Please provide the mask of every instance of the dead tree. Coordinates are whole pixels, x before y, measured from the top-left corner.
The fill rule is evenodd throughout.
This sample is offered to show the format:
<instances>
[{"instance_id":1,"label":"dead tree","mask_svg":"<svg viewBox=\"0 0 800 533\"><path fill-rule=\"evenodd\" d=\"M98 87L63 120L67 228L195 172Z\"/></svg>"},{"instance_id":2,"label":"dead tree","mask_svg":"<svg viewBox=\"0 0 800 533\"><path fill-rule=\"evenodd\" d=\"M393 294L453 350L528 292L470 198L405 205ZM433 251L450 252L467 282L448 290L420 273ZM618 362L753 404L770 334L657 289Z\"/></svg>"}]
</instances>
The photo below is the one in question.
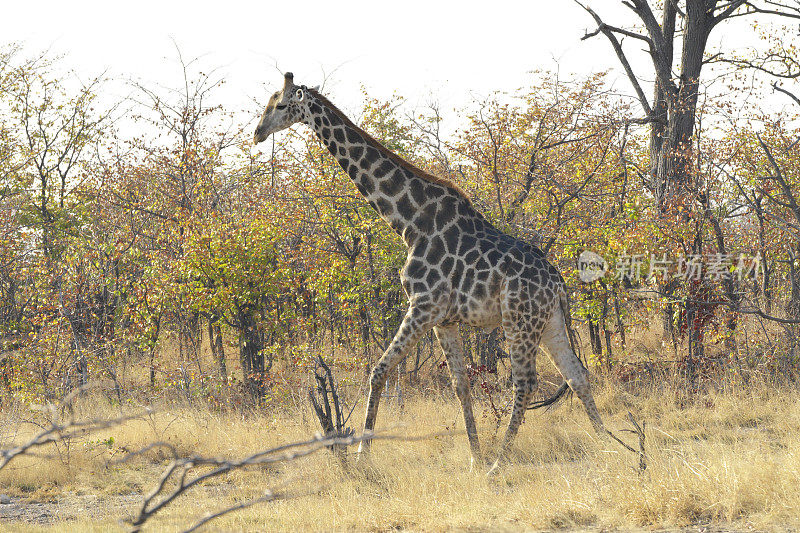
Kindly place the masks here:
<instances>
[{"instance_id":1,"label":"dead tree","mask_svg":"<svg viewBox=\"0 0 800 533\"><path fill-rule=\"evenodd\" d=\"M749 70L783 78L800 78L800 65L789 49L779 44L761 56L750 60L737 59L722 50L709 50L710 35L717 27L729 20L746 16L777 17L784 19L800 19L800 6L795 2L773 0L667 0L654 8L649 0L620 0L637 18L637 27L625 28L609 24L595 10L575 0L597 23L596 28L583 36L584 40L603 34L610 43L633 88L645 116L632 122L649 125L649 170L642 178L645 186L656 199L657 205L665 220L672 215L678 215L687 223L694 225L694 236L690 245L690 254L702 253L703 241L702 235L707 221L716 235L719 254L727 253L718 221L714 217L711 199L696 166L696 141L697 107L704 67L710 63L726 63L738 70ZM651 61L653 73L635 72L623 47L623 39L643 46ZM727 284L726 290L731 308L736 311L740 303L734 286ZM671 299L679 288L663 283L659 289L665 299ZM686 313L690 315L696 312L692 287L685 287L688 293ZM653 79L652 99L648 99L643 84L643 79ZM664 328L674 334L671 321L665 316ZM689 337L690 352L700 338ZM736 327L735 316L728 321L730 331Z\"/></svg>"},{"instance_id":2,"label":"dead tree","mask_svg":"<svg viewBox=\"0 0 800 533\"><path fill-rule=\"evenodd\" d=\"M331 439L346 439L354 436L354 429L345 426L352 413L352 408L348 416L344 416L337 388L330 368L325 362L322 357L318 356L315 362L315 379L318 385L309 389L309 397L316 415L322 428L324 437ZM330 444L329 448L346 468L346 458L347 444L335 441Z\"/></svg>"},{"instance_id":3,"label":"dead tree","mask_svg":"<svg viewBox=\"0 0 800 533\"><path fill-rule=\"evenodd\" d=\"M710 54L708 49L709 37L714 29L722 23L738 17L758 15L800 19L800 7L796 3L775 1L722 0L670 0L663 2L659 20L648 0L622 0L622 4L631 10L640 24L639 29L627 29L608 24L591 8L578 2L595 20L597 28L582 37L586 39L602 34L608 39L634 90L645 115L639 122L650 124L650 175L646 182L662 209L668 209L676 202L684 201L687 195L697 188L693 181L693 138L696 121L696 111L703 68L709 62L727 62L739 68L754 68L768 74L784 77L798 77L797 69L786 70L777 64L755 61L747 62L726 58L722 52ZM651 75L634 72L621 41L626 37L644 46L651 60L655 76L652 101L647 97L640 81Z\"/></svg>"}]
</instances>

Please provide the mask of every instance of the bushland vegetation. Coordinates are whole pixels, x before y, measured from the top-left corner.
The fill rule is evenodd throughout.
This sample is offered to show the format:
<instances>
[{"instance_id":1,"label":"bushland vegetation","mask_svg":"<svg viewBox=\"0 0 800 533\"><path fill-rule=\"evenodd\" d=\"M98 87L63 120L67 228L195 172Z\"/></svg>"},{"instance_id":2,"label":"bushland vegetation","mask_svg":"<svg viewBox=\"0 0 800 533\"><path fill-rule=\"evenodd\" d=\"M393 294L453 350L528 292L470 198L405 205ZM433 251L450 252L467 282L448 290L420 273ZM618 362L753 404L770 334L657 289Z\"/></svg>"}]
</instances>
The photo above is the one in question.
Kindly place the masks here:
<instances>
[{"instance_id":1,"label":"bushland vegetation","mask_svg":"<svg viewBox=\"0 0 800 533\"><path fill-rule=\"evenodd\" d=\"M581 78L539 70L522 89L500 90L451 113L437 104L411 110L400 95L384 101L365 95L353 118L375 138L422 169L454 180L495 226L540 246L563 274L572 292L572 315L606 415L621 425L627 410L648 421L651 458L646 480L585 434L583 416L568 409L529 417L504 483L498 485L469 473L465 441L440 437L422 442L391 441L376 447L378 472L367 481L347 477L322 453L296 472L320 482L310 497L327 501L327 518L295 503L275 503L266 527L253 509L229 519L232 528L462 527L679 525L711 520L781 522L798 513L797 379L800 373L800 164L796 51L788 34L765 33L764 56L722 56L701 48L701 63L718 75L706 85L699 69L679 76L657 64L653 100L635 83L636 100L613 91L604 72ZM64 398L95 382L91 398L64 404L70 415L120 421L47 444L45 456L21 456L1 472L4 492L41 498L66 493L140 494L170 455L155 447L109 470L108 459L165 440L173 453L236 456L306 438L318 430L308 398L319 356L330 367L350 426L358 429L369 369L392 337L406 308L398 277L405 253L402 241L375 214L311 132L298 127L274 138L263 151L253 149L251 123L213 101L222 79L199 69L197 61L179 63L185 82L175 89L133 83L130 98L115 102L104 93L111 80L65 74L65 61L10 45L0 48L0 391L6 450L25 440ZM385 425L404 420L403 435L460 429L441 353L429 335L401 362L388 394L395 399ZM491 440L507 415L510 379L502 331L462 329L484 437ZM289 474L263 468L208 485L205 502L241 499L241 486L274 485ZM646 24L640 35L603 23L586 38L606 36L622 61L619 36L648 41L654 60L676 63L655 37L642 2L631 2ZM688 35L692 15L666 3L661 38ZM730 2L716 10L717 16L756 15L748 3ZM542 362L545 396L558 381ZM593 252L595 274L587 281L586 252ZM363 498L375 512L364 516Z\"/></svg>"}]
</instances>

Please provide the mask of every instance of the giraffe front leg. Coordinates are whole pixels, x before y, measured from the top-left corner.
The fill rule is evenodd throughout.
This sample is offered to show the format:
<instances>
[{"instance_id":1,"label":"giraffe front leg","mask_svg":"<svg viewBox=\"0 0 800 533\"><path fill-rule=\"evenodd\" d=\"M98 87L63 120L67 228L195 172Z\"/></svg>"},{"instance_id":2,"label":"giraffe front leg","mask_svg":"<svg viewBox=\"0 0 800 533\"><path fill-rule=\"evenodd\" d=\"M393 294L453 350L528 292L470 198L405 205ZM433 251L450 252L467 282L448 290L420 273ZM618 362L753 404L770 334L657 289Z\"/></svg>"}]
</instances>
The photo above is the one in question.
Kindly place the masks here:
<instances>
[{"instance_id":1,"label":"giraffe front leg","mask_svg":"<svg viewBox=\"0 0 800 533\"><path fill-rule=\"evenodd\" d=\"M505 459L508 451L520 427L524 420L525 413L530 402L534 394L538 387L538 380L535 365L527 372L518 377L517 370L514 366L514 375L515 399L510 421L496 460L489 471L490 475L497 472L501 464Z\"/></svg>"},{"instance_id":2,"label":"giraffe front leg","mask_svg":"<svg viewBox=\"0 0 800 533\"><path fill-rule=\"evenodd\" d=\"M389 373L418 341L432 326L430 322L430 314L425 308L412 306L407 312L395 336L389 346L372 371L370 381L370 389L366 409L364 428L365 437L374 430L380 399ZM367 438L359 444L359 456L368 455L371 441Z\"/></svg>"},{"instance_id":3,"label":"giraffe front leg","mask_svg":"<svg viewBox=\"0 0 800 533\"><path fill-rule=\"evenodd\" d=\"M457 325L439 326L434 328L436 334L445 355L452 379L454 389L461 403L468 438L471 452L471 467L481 461L481 455L475 420L473 412L469 379L466 371L463 347L460 341Z\"/></svg>"}]
</instances>

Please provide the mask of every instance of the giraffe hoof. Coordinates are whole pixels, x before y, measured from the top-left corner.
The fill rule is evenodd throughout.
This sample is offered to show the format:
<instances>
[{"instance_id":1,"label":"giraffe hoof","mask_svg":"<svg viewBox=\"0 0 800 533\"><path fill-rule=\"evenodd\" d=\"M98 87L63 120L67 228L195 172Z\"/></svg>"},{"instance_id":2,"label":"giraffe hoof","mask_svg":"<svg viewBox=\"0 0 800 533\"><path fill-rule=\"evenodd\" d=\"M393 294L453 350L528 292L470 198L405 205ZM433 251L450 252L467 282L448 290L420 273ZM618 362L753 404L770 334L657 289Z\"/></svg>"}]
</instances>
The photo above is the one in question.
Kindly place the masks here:
<instances>
[{"instance_id":1,"label":"giraffe hoof","mask_svg":"<svg viewBox=\"0 0 800 533\"><path fill-rule=\"evenodd\" d=\"M366 452L358 451L356 458L356 465L371 465L372 463L371 459L371 455L367 450Z\"/></svg>"},{"instance_id":2,"label":"giraffe hoof","mask_svg":"<svg viewBox=\"0 0 800 533\"><path fill-rule=\"evenodd\" d=\"M368 447L359 446L356 455L356 459L355 463L360 466L370 464L370 452Z\"/></svg>"},{"instance_id":3,"label":"giraffe hoof","mask_svg":"<svg viewBox=\"0 0 800 533\"><path fill-rule=\"evenodd\" d=\"M475 472L476 468L480 469L481 468L489 465L488 459L479 453L481 452L475 453L474 452L470 454L470 472Z\"/></svg>"}]
</instances>

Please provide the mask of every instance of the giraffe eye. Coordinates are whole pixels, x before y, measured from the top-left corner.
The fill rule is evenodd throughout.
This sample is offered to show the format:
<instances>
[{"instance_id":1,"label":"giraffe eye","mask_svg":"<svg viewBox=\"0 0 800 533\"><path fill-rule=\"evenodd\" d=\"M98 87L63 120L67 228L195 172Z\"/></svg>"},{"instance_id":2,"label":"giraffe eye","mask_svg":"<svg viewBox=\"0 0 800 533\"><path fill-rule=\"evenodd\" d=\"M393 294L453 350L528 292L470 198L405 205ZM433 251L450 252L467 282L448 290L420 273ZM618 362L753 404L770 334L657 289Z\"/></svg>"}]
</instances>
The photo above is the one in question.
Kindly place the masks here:
<instances>
[{"instance_id":1,"label":"giraffe eye","mask_svg":"<svg viewBox=\"0 0 800 533\"><path fill-rule=\"evenodd\" d=\"M275 109L281 110L285 109L287 106L287 104L279 104L275 106L277 108Z\"/></svg>"}]
</instances>

